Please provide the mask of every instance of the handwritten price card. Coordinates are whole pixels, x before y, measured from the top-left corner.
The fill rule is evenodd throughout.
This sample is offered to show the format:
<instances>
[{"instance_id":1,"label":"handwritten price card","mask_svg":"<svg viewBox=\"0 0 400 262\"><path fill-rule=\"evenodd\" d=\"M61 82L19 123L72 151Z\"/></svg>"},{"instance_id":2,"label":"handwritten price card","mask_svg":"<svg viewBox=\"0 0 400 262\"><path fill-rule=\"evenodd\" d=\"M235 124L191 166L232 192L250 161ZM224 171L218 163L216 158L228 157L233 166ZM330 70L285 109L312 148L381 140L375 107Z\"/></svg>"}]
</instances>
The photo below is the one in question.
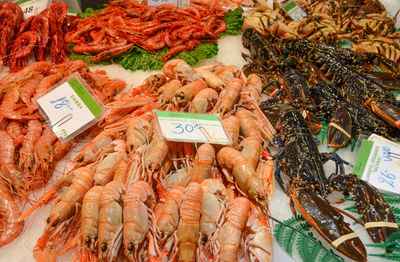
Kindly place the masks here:
<instances>
[{"instance_id":1,"label":"handwritten price card","mask_svg":"<svg viewBox=\"0 0 400 262\"><path fill-rule=\"evenodd\" d=\"M381 143L368 140L364 140L363 142L354 167L353 172L355 174L360 178L367 181L371 184L379 189L390 192L400 194L400 146Z\"/></svg>"},{"instance_id":2,"label":"handwritten price card","mask_svg":"<svg viewBox=\"0 0 400 262\"><path fill-rule=\"evenodd\" d=\"M216 115L201 114L181 113L177 112L155 111L155 115L156 115L162 136L166 139L171 141L199 143L204 143L221 144L226 145L231 144L231 142L225 131L223 126L218 116Z\"/></svg>"},{"instance_id":3,"label":"handwritten price card","mask_svg":"<svg viewBox=\"0 0 400 262\"><path fill-rule=\"evenodd\" d=\"M103 110L100 104L88 90L86 82L82 79L78 73L75 73L67 80L59 84L37 100L41 112L45 117L48 123L58 138L62 140L69 140L82 132L88 128L96 122L103 112Z\"/></svg>"},{"instance_id":4,"label":"handwritten price card","mask_svg":"<svg viewBox=\"0 0 400 262\"><path fill-rule=\"evenodd\" d=\"M21 0L16 2L21 8L24 14L24 18L25 20L29 18L31 16L37 15L43 11L45 9L49 7L50 3L50 1L48 0Z\"/></svg>"}]
</instances>

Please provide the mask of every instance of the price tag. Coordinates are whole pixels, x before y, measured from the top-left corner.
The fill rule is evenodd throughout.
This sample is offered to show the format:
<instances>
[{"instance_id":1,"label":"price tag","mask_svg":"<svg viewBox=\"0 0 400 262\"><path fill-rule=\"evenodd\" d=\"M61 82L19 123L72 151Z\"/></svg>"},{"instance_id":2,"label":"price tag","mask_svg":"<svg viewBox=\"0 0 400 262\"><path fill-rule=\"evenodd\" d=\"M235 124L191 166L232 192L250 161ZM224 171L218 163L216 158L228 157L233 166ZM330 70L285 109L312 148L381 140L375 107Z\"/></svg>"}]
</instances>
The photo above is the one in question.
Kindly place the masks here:
<instances>
[{"instance_id":1,"label":"price tag","mask_svg":"<svg viewBox=\"0 0 400 262\"><path fill-rule=\"evenodd\" d=\"M37 99L40 111L45 117L48 123L58 138L62 140L67 140L71 139L91 126L96 122L103 112L101 104L90 89L87 84L78 73L73 73L67 80L60 83L53 87L44 95Z\"/></svg>"},{"instance_id":2,"label":"price tag","mask_svg":"<svg viewBox=\"0 0 400 262\"><path fill-rule=\"evenodd\" d=\"M155 111L155 114L158 120L158 124L162 135L165 139L172 141L199 143L207 143L228 145L232 143L230 139L227 135L223 126L218 116L216 115L201 114L181 113L177 112Z\"/></svg>"},{"instance_id":3,"label":"price tag","mask_svg":"<svg viewBox=\"0 0 400 262\"><path fill-rule=\"evenodd\" d=\"M179 8L179 7L188 6L190 5L190 0L147 0L147 5L150 6L156 7L163 4L171 4Z\"/></svg>"},{"instance_id":4,"label":"price tag","mask_svg":"<svg viewBox=\"0 0 400 262\"><path fill-rule=\"evenodd\" d=\"M301 20L303 18L307 15L297 4L295 1L291 1L289 2L283 6L283 9L289 16L291 18L295 21Z\"/></svg>"},{"instance_id":5,"label":"price tag","mask_svg":"<svg viewBox=\"0 0 400 262\"><path fill-rule=\"evenodd\" d=\"M24 14L24 18L25 20L29 18L30 16L34 16L37 15L47 8L48 8L50 4L50 0L20 0L16 2L21 8Z\"/></svg>"},{"instance_id":6,"label":"price tag","mask_svg":"<svg viewBox=\"0 0 400 262\"><path fill-rule=\"evenodd\" d=\"M393 193L400 194L400 146L366 140L363 141L363 142L354 167L353 172L355 174L360 178L367 181L371 184L379 189Z\"/></svg>"}]
</instances>

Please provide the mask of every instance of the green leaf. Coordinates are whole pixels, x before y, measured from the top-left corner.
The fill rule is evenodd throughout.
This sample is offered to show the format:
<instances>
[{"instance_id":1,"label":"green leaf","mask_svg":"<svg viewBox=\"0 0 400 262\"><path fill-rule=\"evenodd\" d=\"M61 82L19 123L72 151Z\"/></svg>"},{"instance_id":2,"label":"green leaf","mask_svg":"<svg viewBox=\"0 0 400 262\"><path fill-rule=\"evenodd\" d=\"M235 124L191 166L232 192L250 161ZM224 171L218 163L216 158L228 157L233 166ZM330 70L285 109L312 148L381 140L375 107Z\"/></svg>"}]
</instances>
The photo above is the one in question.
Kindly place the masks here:
<instances>
[{"instance_id":1,"label":"green leaf","mask_svg":"<svg viewBox=\"0 0 400 262\"><path fill-rule=\"evenodd\" d=\"M330 250L321 245L322 244L308 233L312 233L306 231L310 229L310 225L300 216L296 216L289 219L283 222L277 221L275 218L274 220L278 222L275 227L274 232L274 237L287 252L292 256L294 246L298 250L299 254L304 261L330 261L328 262L344 261L343 259L335 254Z\"/></svg>"},{"instance_id":2,"label":"green leaf","mask_svg":"<svg viewBox=\"0 0 400 262\"><path fill-rule=\"evenodd\" d=\"M240 32L243 25L244 20L243 15L244 10L240 7L235 8L237 9L227 11L224 18L224 21L227 27L225 31L220 34L221 35L236 35Z\"/></svg>"},{"instance_id":3,"label":"green leaf","mask_svg":"<svg viewBox=\"0 0 400 262\"><path fill-rule=\"evenodd\" d=\"M324 262L345 261L340 257L335 254L330 250L329 250L324 247L323 247L318 241L316 245L316 240L305 236L306 235L300 235L297 237L296 244L297 249L299 252L299 254L303 261L317 261Z\"/></svg>"},{"instance_id":4,"label":"green leaf","mask_svg":"<svg viewBox=\"0 0 400 262\"><path fill-rule=\"evenodd\" d=\"M97 9L95 10L91 8L88 8L82 13L77 14L78 17L84 19L85 19L96 14L100 13L104 8L102 9Z\"/></svg>"},{"instance_id":5,"label":"green leaf","mask_svg":"<svg viewBox=\"0 0 400 262\"><path fill-rule=\"evenodd\" d=\"M388 203L389 204L391 205L396 204L400 204L400 196L391 194L383 193L382 194L382 195Z\"/></svg>"}]
</instances>

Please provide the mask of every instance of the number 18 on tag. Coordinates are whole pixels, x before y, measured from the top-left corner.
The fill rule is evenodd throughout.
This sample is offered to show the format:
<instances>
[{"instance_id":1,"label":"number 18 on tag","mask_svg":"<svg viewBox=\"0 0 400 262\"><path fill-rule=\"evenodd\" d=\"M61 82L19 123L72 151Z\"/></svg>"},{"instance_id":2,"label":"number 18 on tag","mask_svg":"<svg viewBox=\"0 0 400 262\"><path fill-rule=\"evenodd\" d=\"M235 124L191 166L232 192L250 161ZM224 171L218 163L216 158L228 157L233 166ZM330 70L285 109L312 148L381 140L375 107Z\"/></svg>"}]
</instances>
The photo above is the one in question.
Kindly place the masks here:
<instances>
[{"instance_id":1,"label":"number 18 on tag","mask_svg":"<svg viewBox=\"0 0 400 262\"><path fill-rule=\"evenodd\" d=\"M96 122L103 112L101 104L91 92L86 83L77 72L68 79L58 84L37 100L41 112L45 117L48 123L58 138L62 140L67 140L71 139L91 126Z\"/></svg>"}]
</instances>

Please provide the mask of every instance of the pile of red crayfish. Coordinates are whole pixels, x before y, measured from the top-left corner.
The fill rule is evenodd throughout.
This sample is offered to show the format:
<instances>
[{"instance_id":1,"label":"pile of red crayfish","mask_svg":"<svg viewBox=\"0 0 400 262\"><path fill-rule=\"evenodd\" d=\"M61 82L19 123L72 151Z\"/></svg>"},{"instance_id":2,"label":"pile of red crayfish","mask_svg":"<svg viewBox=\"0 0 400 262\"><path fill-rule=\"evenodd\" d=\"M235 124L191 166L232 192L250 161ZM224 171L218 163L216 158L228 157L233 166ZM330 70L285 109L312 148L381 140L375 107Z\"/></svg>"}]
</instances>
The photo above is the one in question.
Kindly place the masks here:
<instances>
[{"instance_id":1,"label":"pile of red crayfish","mask_svg":"<svg viewBox=\"0 0 400 262\"><path fill-rule=\"evenodd\" d=\"M71 30L66 34L65 39L67 43L74 43L73 51L78 53L91 54L97 55L92 61L100 61L123 53L130 49L135 45L152 52L167 46L171 49L162 57L165 61L176 54L184 50L192 50L202 42L208 41L214 41L218 38L219 34L226 30L226 25L223 19L225 12L220 5L214 4L211 6L195 5L178 8L170 4L164 4L157 7L146 6L133 0L125 0L123 1L113 1L109 3L109 6L99 13L86 19L78 19L73 22L71 26Z\"/></svg>"},{"instance_id":2,"label":"pile of red crayfish","mask_svg":"<svg viewBox=\"0 0 400 262\"><path fill-rule=\"evenodd\" d=\"M11 3L6 3L0 7L0 56L2 57L4 66L9 64L11 72L17 72L25 67L26 60L33 51L36 61L44 61L50 51L53 63L61 63L66 61L64 36L67 28L67 12L68 8L66 4L62 2L61 3L53 2L50 7L41 12L39 15L29 17L27 20L23 21L23 13L21 9L18 5Z\"/></svg>"}]
</instances>

